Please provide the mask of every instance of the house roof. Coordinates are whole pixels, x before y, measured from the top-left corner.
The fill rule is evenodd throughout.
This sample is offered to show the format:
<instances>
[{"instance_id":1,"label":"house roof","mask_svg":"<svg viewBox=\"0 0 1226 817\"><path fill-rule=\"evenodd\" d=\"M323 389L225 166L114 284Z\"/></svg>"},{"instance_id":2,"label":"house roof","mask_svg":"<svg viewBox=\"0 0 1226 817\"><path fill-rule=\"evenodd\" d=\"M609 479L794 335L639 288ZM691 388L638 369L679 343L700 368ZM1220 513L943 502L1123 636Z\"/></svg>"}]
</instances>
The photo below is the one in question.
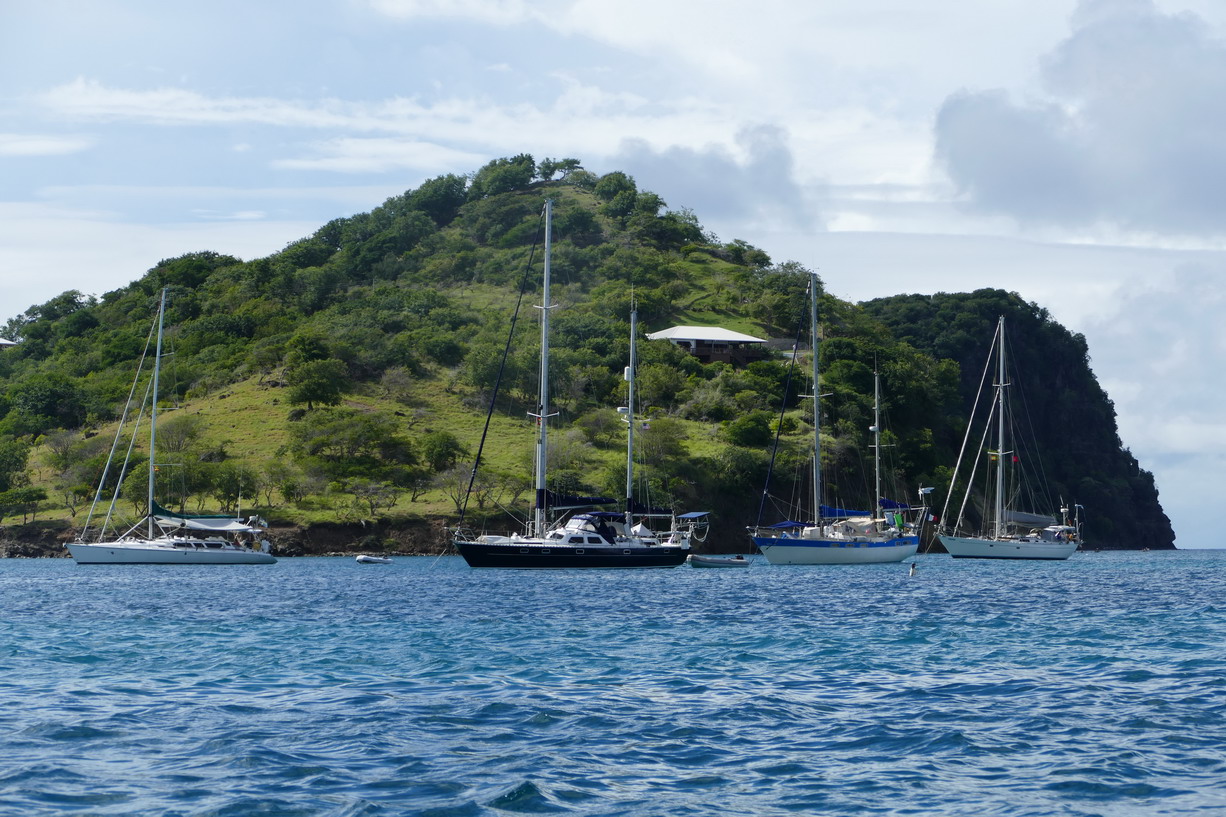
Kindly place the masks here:
<instances>
[{"instance_id":1,"label":"house roof","mask_svg":"<svg viewBox=\"0 0 1226 817\"><path fill-rule=\"evenodd\" d=\"M7 346L12 346L16 345L16 343L5 339L0 337L0 347Z\"/></svg>"},{"instance_id":2,"label":"house roof","mask_svg":"<svg viewBox=\"0 0 1226 817\"><path fill-rule=\"evenodd\" d=\"M700 341L723 343L766 343L766 340L719 327L689 326L676 326L647 335L648 339L665 339L673 341L681 340Z\"/></svg>"}]
</instances>

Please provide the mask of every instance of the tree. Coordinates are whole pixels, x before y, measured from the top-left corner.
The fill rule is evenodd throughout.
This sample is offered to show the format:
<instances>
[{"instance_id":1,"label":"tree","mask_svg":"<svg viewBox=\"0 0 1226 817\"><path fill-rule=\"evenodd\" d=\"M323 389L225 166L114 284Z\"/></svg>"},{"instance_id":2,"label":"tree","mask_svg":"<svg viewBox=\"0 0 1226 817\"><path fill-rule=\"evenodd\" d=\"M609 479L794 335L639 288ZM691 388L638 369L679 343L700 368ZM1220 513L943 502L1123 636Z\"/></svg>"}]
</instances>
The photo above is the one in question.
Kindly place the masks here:
<instances>
[{"instance_id":1,"label":"tree","mask_svg":"<svg viewBox=\"0 0 1226 817\"><path fill-rule=\"evenodd\" d=\"M26 443L16 440L6 440L0 439L0 492L6 491L18 485L19 478L24 471L30 450L30 446Z\"/></svg>"},{"instance_id":2,"label":"tree","mask_svg":"<svg viewBox=\"0 0 1226 817\"><path fill-rule=\"evenodd\" d=\"M773 437L771 427L772 415L768 412L759 410L753 411L727 423L723 429L723 435L725 439L735 445L751 448L763 448L769 445Z\"/></svg>"},{"instance_id":3,"label":"tree","mask_svg":"<svg viewBox=\"0 0 1226 817\"><path fill-rule=\"evenodd\" d=\"M371 517L376 516L380 508L390 508L394 506L399 498L401 491L393 484L374 480L362 479L354 479L347 484L348 491L361 503L368 509Z\"/></svg>"},{"instance_id":4,"label":"tree","mask_svg":"<svg viewBox=\"0 0 1226 817\"><path fill-rule=\"evenodd\" d=\"M308 361L287 371L286 381L290 387L289 403L296 405L306 403L308 411L313 410L315 404L326 405L336 405L340 403L342 394L349 388L346 363L338 359L329 359Z\"/></svg>"},{"instance_id":5,"label":"tree","mask_svg":"<svg viewBox=\"0 0 1226 817\"><path fill-rule=\"evenodd\" d=\"M652 419L636 436L640 444L644 463L654 466L663 465L666 460L684 455L685 451L684 443L687 435L681 421L666 417Z\"/></svg>"},{"instance_id":6,"label":"tree","mask_svg":"<svg viewBox=\"0 0 1226 817\"><path fill-rule=\"evenodd\" d=\"M536 174L536 166L532 156L528 154L520 154L511 158L502 158L491 161L475 174L469 190L469 200L485 198L513 191L527 188Z\"/></svg>"},{"instance_id":7,"label":"tree","mask_svg":"<svg viewBox=\"0 0 1226 817\"><path fill-rule=\"evenodd\" d=\"M8 398L11 408L9 420L16 421L16 427L10 429L17 434L38 434L54 428L74 428L82 424L86 417L85 398L78 383L61 371L53 370L34 374L9 387Z\"/></svg>"},{"instance_id":8,"label":"tree","mask_svg":"<svg viewBox=\"0 0 1226 817\"><path fill-rule=\"evenodd\" d=\"M467 182L462 176L449 174L428 180L407 196L409 205L426 213L440 228L449 225L455 218L467 197Z\"/></svg>"},{"instance_id":9,"label":"tree","mask_svg":"<svg viewBox=\"0 0 1226 817\"><path fill-rule=\"evenodd\" d=\"M197 414L174 413L164 419L160 419L157 430L157 444L159 453L183 454L200 440L204 432L205 423L202 417Z\"/></svg>"},{"instance_id":10,"label":"tree","mask_svg":"<svg viewBox=\"0 0 1226 817\"><path fill-rule=\"evenodd\" d=\"M616 171L601 176L595 187L594 192L597 197L606 202L611 202L620 194L625 193L636 194L637 188L634 179L624 172Z\"/></svg>"},{"instance_id":11,"label":"tree","mask_svg":"<svg viewBox=\"0 0 1226 817\"><path fill-rule=\"evenodd\" d=\"M473 480L471 467L462 465L455 465L445 471L436 475L435 484L453 504L457 515L463 512L469 486Z\"/></svg>"},{"instance_id":12,"label":"tree","mask_svg":"<svg viewBox=\"0 0 1226 817\"><path fill-rule=\"evenodd\" d=\"M588 412L577 419L574 424L583 431L589 441L595 444L609 444L614 436L625 429L625 420L615 410L608 408L600 408Z\"/></svg>"},{"instance_id":13,"label":"tree","mask_svg":"<svg viewBox=\"0 0 1226 817\"><path fill-rule=\"evenodd\" d=\"M361 412L351 409L326 409L308 415L291 427L291 449L303 467L312 467L334 479L346 479L358 477L396 481L394 470L416 464L416 455L410 442L398 433L401 423L393 416L376 412Z\"/></svg>"},{"instance_id":14,"label":"tree","mask_svg":"<svg viewBox=\"0 0 1226 817\"><path fill-rule=\"evenodd\" d=\"M11 489L0 494L0 522L7 515L21 512L23 519L23 524L36 518L39 503L47 499L46 491L40 487L30 486Z\"/></svg>"},{"instance_id":15,"label":"tree","mask_svg":"<svg viewBox=\"0 0 1226 817\"><path fill-rule=\"evenodd\" d=\"M579 159L569 158L556 160L547 158L538 163L538 176L542 179L547 181L552 179L555 174L561 172L561 180L566 180L571 173L582 168Z\"/></svg>"},{"instance_id":16,"label":"tree","mask_svg":"<svg viewBox=\"0 0 1226 817\"><path fill-rule=\"evenodd\" d=\"M220 504L223 512L234 512L244 499L254 502L258 497L260 490L260 478L253 468L228 462L217 467L214 474L213 487L213 496Z\"/></svg>"},{"instance_id":17,"label":"tree","mask_svg":"<svg viewBox=\"0 0 1226 817\"><path fill-rule=\"evenodd\" d=\"M456 463L459 458L468 456L468 451L454 435L447 431L433 431L422 436L419 441L421 454L432 470L437 472L446 470Z\"/></svg>"}]
</instances>

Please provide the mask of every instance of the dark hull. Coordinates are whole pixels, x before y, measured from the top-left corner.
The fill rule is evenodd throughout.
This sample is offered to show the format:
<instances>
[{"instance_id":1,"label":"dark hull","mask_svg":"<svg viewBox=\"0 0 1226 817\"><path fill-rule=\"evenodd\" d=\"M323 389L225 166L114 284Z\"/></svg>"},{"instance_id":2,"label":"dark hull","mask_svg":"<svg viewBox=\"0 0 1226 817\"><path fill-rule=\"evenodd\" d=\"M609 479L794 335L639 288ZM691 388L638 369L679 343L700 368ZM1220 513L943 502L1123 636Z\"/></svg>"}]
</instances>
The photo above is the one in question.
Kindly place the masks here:
<instances>
[{"instance_id":1,"label":"dark hull","mask_svg":"<svg viewBox=\"0 0 1226 817\"><path fill-rule=\"evenodd\" d=\"M584 548L562 547L543 547L517 543L503 544L497 543L457 542L456 546L469 566L474 568L559 569L587 568L610 569L673 568L685 562L690 549L674 546L630 547L608 546L589 546Z\"/></svg>"}]
</instances>

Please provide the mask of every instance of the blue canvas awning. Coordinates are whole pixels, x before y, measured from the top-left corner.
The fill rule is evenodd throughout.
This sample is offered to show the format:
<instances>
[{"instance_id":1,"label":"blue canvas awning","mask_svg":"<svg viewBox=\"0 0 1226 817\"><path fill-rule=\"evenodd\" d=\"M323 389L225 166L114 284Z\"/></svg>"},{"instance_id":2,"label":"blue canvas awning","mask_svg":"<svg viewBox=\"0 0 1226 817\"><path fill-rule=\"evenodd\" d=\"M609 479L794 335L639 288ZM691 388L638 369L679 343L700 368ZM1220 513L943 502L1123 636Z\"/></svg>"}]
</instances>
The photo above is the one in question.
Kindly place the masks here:
<instances>
[{"instance_id":1,"label":"blue canvas awning","mask_svg":"<svg viewBox=\"0 0 1226 817\"><path fill-rule=\"evenodd\" d=\"M784 521L767 526L763 529L791 529L808 527L811 523L786 520Z\"/></svg>"},{"instance_id":2,"label":"blue canvas awning","mask_svg":"<svg viewBox=\"0 0 1226 817\"><path fill-rule=\"evenodd\" d=\"M822 518L852 517L855 516L869 516L870 512L862 510L853 510L822 505L820 509Z\"/></svg>"}]
</instances>

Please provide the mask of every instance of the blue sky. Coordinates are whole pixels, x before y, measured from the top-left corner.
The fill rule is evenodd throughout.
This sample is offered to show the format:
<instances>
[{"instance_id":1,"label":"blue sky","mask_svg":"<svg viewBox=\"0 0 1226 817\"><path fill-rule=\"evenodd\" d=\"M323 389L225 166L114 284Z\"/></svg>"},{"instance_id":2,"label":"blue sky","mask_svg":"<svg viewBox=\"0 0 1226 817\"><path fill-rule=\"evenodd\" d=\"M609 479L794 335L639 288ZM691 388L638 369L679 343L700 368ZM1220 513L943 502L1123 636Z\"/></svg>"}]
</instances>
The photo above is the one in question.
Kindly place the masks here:
<instances>
[{"instance_id":1,"label":"blue sky","mask_svg":"<svg viewBox=\"0 0 1226 817\"><path fill-rule=\"evenodd\" d=\"M1226 471L1225 387L1213 373L1226 345L1222 308L1226 245L1226 5L1212 0L986 0L973 4L919 4L905 0L620 1L574 0L243 0L0 0L0 322L69 288L99 295L137 278L161 259L204 248L251 259L277 250L333 218L367 210L439 173L470 173L492 158L518 153L579 159L593 172L624 170L675 208L692 208L709 230L819 270L831 293L854 301L892 294L1002 287L1037 302L1089 342L1093 368L1117 406L1122 440L1154 474L1181 547L1220 546L1210 514Z\"/></svg>"}]
</instances>

